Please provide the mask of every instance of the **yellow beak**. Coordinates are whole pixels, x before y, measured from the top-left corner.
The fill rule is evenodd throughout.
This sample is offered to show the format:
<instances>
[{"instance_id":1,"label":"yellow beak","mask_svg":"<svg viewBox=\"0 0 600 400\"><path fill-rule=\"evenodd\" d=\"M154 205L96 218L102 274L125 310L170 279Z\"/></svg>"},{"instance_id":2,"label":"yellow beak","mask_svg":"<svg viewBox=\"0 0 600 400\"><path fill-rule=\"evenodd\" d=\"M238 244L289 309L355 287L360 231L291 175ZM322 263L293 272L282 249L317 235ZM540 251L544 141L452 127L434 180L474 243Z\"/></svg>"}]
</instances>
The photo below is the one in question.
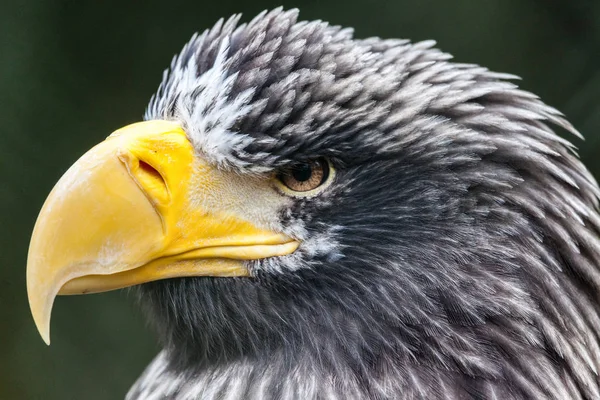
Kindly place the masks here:
<instances>
[{"instance_id":1,"label":"yellow beak","mask_svg":"<svg viewBox=\"0 0 600 400\"><path fill-rule=\"evenodd\" d=\"M236 215L218 210L206 209L201 196L210 196L224 202L230 190L220 190L230 185L220 173L194 154L194 149L179 124L166 121L149 121L128 126L117 131L87 153L68 170L52 190L38 217L30 243L27 267L27 287L30 306L37 327L44 341L49 344L49 328L52 305L57 294L80 294L106 291L166 278L192 276L249 276L243 261L289 254L296 250L298 243L281 234L261 229Z\"/></svg>"}]
</instances>

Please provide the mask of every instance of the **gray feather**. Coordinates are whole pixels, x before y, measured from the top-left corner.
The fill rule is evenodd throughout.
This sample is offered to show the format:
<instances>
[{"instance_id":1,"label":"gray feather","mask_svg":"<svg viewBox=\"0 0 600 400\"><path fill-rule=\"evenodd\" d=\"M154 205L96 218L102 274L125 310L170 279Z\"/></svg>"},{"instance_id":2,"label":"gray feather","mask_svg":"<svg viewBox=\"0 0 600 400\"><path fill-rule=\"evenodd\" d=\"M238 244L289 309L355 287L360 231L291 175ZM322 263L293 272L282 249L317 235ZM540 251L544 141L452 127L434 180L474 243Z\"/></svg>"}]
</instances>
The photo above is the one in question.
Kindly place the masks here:
<instances>
[{"instance_id":1,"label":"gray feather","mask_svg":"<svg viewBox=\"0 0 600 400\"><path fill-rule=\"evenodd\" d=\"M166 347L129 393L128 399L174 398L505 399L600 399L600 305L600 217L597 210L600 191L593 177L576 156L572 145L553 131L558 128L581 136L562 114L511 82L515 76L490 71L477 65L455 63L431 41L413 44L406 40L354 39L352 31L320 22L296 22L297 11L276 9L241 25L237 15L192 38L172 64L146 111L146 119L163 118L181 121L199 153L215 164L245 174L262 174L317 157L328 157L338 169L336 182L317 199L299 201L281 213L282 224L311 243L291 256L248 263L257 280L184 279L146 284L140 293Z\"/></svg>"}]
</instances>

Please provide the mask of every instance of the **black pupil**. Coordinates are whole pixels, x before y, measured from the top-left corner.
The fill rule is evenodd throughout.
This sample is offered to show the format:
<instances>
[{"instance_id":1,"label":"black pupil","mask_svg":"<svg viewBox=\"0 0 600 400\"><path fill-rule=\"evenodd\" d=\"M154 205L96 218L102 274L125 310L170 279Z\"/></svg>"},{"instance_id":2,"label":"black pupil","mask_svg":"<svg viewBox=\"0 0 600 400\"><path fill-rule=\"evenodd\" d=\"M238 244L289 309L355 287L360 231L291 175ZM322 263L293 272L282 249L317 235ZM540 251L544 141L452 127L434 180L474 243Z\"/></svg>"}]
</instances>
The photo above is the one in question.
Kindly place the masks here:
<instances>
[{"instance_id":1,"label":"black pupil","mask_svg":"<svg viewBox=\"0 0 600 400\"><path fill-rule=\"evenodd\" d=\"M309 164L301 164L294 167L291 172L294 179L300 182L304 182L310 179L312 175L312 166Z\"/></svg>"}]
</instances>

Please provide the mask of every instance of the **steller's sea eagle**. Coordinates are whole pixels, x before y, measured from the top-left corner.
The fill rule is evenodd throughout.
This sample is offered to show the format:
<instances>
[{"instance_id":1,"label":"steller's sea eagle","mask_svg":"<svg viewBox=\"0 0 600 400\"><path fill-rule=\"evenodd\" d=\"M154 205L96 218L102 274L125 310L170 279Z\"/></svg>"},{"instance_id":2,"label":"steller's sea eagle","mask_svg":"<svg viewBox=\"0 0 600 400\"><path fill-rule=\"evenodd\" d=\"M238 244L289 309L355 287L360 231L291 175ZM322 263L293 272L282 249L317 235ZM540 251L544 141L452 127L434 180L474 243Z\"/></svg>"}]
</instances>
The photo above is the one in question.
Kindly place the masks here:
<instances>
[{"instance_id":1,"label":"steller's sea eagle","mask_svg":"<svg viewBox=\"0 0 600 400\"><path fill-rule=\"evenodd\" d=\"M353 31L319 21L297 22L297 10L275 9L241 25L237 15L192 38L168 69L141 122L119 129L77 161L58 182L42 208L32 236L27 266L27 289L33 317L44 340L49 343L50 314L55 295L98 292L137 285L138 298L165 347L127 394L127 399L449 399L600 399L600 226L598 186L569 143L554 133L556 127L578 134L559 112L509 81L515 77L470 64L454 63L431 42L353 38Z\"/></svg>"}]
</instances>

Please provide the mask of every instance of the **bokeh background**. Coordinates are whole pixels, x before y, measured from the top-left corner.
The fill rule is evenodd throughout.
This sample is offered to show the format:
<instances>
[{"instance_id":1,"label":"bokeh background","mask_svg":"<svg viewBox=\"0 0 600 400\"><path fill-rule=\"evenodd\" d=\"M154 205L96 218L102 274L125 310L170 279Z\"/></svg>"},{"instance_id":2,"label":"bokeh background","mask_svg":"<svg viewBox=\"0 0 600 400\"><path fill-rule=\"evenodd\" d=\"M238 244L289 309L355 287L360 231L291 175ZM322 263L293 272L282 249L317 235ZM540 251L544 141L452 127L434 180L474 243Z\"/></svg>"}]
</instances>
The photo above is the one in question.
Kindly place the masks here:
<instances>
[{"instance_id":1,"label":"bokeh background","mask_svg":"<svg viewBox=\"0 0 600 400\"><path fill-rule=\"evenodd\" d=\"M140 120L148 100L158 84L164 67L194 32L211 27L217 19L242 11L246 21L262 10L279 6L280 2L257 0L148 0L141 2L64 0L60 1L24 0L11 2L3 0L0 5L0 344L0 399L119 399L159 349L127 291L57 299L52 320L52 347L47 347L39 337L29 313L25 285L25 270L28 241L38 212L48 192L67 168L85 151L120 126ZM436 39L441 48L454 54L456 60L481 64L495 70L514 73L522 77L521 86L540 95L545 101L563 111L588 140L575 142L588 166L600 178L600 0L399 0L391 1L337 0L328 2L309 0L283 3L286 8L300 7L302 19L321 19L356 28L356 37L376 36L409 38L415 40Z\"/></svg>"}]
</instances>

